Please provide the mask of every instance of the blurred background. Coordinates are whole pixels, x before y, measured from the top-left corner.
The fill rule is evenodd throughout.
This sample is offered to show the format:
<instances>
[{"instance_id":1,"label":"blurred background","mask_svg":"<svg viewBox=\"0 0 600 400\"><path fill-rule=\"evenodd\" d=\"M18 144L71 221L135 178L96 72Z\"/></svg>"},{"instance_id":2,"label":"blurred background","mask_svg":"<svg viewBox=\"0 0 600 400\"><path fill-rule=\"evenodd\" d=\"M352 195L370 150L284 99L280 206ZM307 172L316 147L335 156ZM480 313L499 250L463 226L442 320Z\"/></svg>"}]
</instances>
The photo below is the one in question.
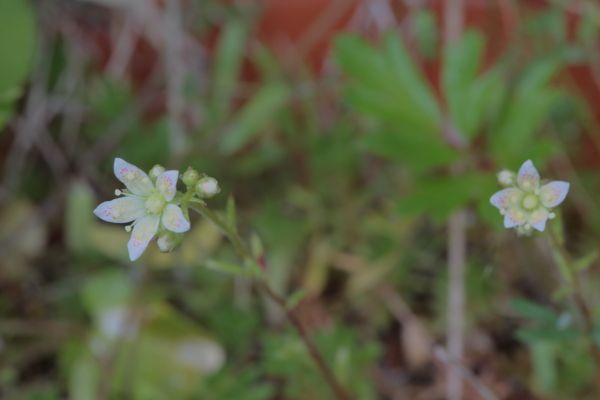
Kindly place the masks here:
<instances>
[{"instance_id":1,"label":"blurred background","mask_svg":"<svg viewBox=\"0 0 600 400\"><path fill-rule=\"evenodd\" d=\"M224 265L238 262L230 245L210 222L193 216L191 231L177 251L162 255L153 243L137 263L128 262L124 227L101 223L91 212L120 186L112 174L113 159L120 156L147 171L156 163L183 171L189 165L218 179L223 192L208 204L223 211L230 195L236 200L239 231L261 252L269 281L280 294L293 296L293 307L337 376L354 399L599 399L600 392L594 390L594 368L576 315L565 298L547 243L539 237L521 237L502 228L502 218L488 201L497 188L496 172L532 159L545 177L570 181L571 191L561 211L568 249L582 261L583 291L600 321L597 249L600 238L600 52L600 3L589 0L43 0L1 0L0 15L0 399L99 399L316 400L333 398L280 309L263 298L249 279L228 274ZM452 398L446 383L452 370L465 388ZM445 343L464 334L464 352Z\"/></svg>"}]
</instances>

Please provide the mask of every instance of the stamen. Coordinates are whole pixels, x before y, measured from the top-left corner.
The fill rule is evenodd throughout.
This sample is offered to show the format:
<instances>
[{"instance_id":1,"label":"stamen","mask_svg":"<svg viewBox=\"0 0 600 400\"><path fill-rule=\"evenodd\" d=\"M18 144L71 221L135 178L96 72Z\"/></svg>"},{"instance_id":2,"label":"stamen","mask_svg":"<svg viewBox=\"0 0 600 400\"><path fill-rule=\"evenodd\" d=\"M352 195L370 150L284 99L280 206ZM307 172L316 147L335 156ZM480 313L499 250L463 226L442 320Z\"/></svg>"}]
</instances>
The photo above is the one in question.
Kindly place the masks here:
<instances>
[{"instance_id":1,"label":"stamen","mask_svg":"<svg viewBox=\"0 0 600 400\"><path fill-rule=\"evenodd\" d=\"M119 196L124 193L119 189L116 189L114 192L115 196Z\"/></svg>"}]
</instances>

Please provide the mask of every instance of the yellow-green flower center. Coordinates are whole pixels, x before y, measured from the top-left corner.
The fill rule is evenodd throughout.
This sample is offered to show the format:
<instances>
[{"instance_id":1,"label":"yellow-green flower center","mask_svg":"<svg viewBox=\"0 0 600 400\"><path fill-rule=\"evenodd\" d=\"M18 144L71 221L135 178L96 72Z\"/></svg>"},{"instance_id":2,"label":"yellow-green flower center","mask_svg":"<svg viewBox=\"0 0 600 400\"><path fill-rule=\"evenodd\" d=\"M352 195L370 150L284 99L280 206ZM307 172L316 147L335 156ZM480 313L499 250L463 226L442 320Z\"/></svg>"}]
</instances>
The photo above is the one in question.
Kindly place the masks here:
<instances>
[{"instance_id":1,"label":"yellow-green flower center","mask_svg":"<svg viewBox=\"0 0 600 400\"><path fill-rule=\"evenodd\" d=\"M522 203L522 207L527 210L532 210L538 207L539 201L538 197L534 194L527 194L527 195L523 197Z\"/></svg>"},{"instance_id":2,"label":"yellow-green flower center","mask_svg":"<svg viewBox=\"0 0 600 400\"><path fill-rule=\"evenodd\" d=\"M159 214L165 206L166 202L163 196L159 193L154 193L147 198L145 204L146 209L148 213L155 214Z\"/></svg>"}]
</instances>

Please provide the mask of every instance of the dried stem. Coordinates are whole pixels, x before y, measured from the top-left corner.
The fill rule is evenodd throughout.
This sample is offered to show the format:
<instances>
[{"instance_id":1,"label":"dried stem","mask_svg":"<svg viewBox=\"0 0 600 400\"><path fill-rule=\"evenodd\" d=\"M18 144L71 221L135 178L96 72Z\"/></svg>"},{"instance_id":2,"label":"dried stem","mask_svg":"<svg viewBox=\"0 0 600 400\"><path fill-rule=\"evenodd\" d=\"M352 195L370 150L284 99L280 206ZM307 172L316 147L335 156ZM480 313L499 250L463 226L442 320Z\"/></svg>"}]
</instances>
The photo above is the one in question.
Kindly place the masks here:
<instances>
[{"instance_id":1,"label":"dried stem","mask_svg":"<svg viewBox=\"0 0 600 400\"><path fill-rule=\"evenodd\" d=\"M304 344L322 376L327 383L334 394L337 400L349 400L350 398L346 391L340 383L320 352L299 318L294 311L288 307L286 299L275 292L265 279L259 279L257 282L259 289L269 298L283 309L288 320L296 331ZM236 228L230 226L211 210L201 204L195 203L196 205L189 207L210 220L218 226L231 242L238 256L244 260L254 261L254 258L235 229Z\"/></svg>"},{"instance_id":2,"label":"dried stem","mask_svg":"<svg viewBox=\"0 0 600 400\"><path fill-rule=\"evenodd\" d=\"M462 360L464 351L464 319L465 289L464 284L466 249L466 215L464 210L457 210L451 216L448 223L448 256L449 282L447 320L447 346L449 357L454 360ZM446 389L448 400L461 400L463 396L463 372L454 364L449 364Z\"/></svg>"},{"instance_id":3,"label":"dried stem","mask_svg":"<svg viewBox=\"0 0 600 400\"><path fill-rule=\"evenodd\" d=\"M443 347L438 346L434 348L434 355L439 361L459 371L460 371L462 379L470 384L478 393L483 400L497 400L499 399L491 389L487 386L474 374L458 360L452 358Z\"/></svg>"},{"instance_id":4,"label":"dried stem","mask_svg":"<svg viewBox=\"0 0 600 400\"><path fill-rule=\"evenodd\" d=\"M457 210L450 217L448 223L448 264L449 274L447 324L447 345L449 357L459 362L463 359L464 343L464 313L465 293L464 282L466 254L466 210ZM460 38L463 27L463 0L447 0L444 4L444 16L445 20L444 31L444 43L446 47L451 46ZM454 364L449 364L446 385L446 395L448 400L461 400L463 396L463 371ZM448 120L449 124L445 127L453 127L453 122ZM455 171L462 169L460 165L455 165ZM450 128L449 132L454 131Z\"/></svg>"},{"instance_id":5,"label":"dried stem","mask_svg":"<svg viewBox=\"0 0 600 400\"><path fill-rule=\"evenodd\" d=\"M179 156L185 149L185 130L183 122L184 100L184 89L185 73L183 59L182 60L184 37L181 31L182 19L182 12L179 0L174 0L167 2L164 19L165 29L164 47L163 51L167 88L167 104L169 128L172 151Z\"/></svg>"}]
</instances>

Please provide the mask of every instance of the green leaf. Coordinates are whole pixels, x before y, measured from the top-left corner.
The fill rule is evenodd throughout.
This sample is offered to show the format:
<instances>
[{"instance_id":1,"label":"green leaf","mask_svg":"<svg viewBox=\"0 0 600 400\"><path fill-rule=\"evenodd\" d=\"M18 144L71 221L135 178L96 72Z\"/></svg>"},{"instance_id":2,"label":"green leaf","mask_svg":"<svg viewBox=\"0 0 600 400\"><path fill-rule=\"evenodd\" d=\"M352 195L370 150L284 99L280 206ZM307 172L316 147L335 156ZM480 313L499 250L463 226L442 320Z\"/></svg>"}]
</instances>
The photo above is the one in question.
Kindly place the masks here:
<instances>
[{"instance_id":1,"label":"green leaf","mask_svg":"<svg viewBox=\"0 0 600 400\"><path fill-rule=\"evenodd\" d=\"M399 84L399 88L403 88L401 95L409 96L403 100L406 104L409 101L416 106L417 114L421 116L423 120L429 122L432 130L436 130L441 124L441 114L439 107L425 78L414 64L410 55L400 39L399 35L391 34L385 37L385 56L390 65Z\"/></svg>"},{"instance_id":2,"label":"green leaf","mask_svg":"<svg viewBox=\"0 0 600 400\"><path fill-rule=\"evenodd\" d=\"M83 303L87 311L91 314L97 316L105 310L127 305L131 299L133 291L132 284L128 276L121 270L105 270L97 273L88 279L83 287L82 293Z\"/></svg>"},{"instance_id":3,"label":"green leaf","mask_svg":"<svg viewBox=\"0 0 600 400\"><path fill-rule=\"evenodd\" d=\"M599 252L597 249L592 250L582 257L575 261L575 267L578 271L582 271L588 269L596 260L598 258Z\"/></svg>"},{"instance_id":4,"label":"green leaf","mask_svg":"<svg viewBox=\"0 0 600 400\"><path fill-rule=\"evenodd\" d=\"M467 139L471 139L481 131L482 124L488 116L500 106L500 102L505 92L505 84L502 76L497 69L478 75L481 67L485 42L483 37L479 32L471 31L463 36L459 42L447 48L444 57L442 82L445 99L451 116L458 130Z\"/></svg>"},{"instance_id":5,"label":"green leaf","mask_svg":"<svg viewBox=\"0 0 600 400\"><path fill-rule=\"evenodd\" d=\"M393 79L390 68L386 64L380 52L371 46L365 41L357 36L349 35L344 35L336 39L335 44L335 56L337 63L341 66L345 73L361 84L377 90L390 91L390 83Z\"/></svg>"},{"instance_id":6,"label":"green leaf","mask_svg":"<svg viewBox=\"0 0 600 400\"><path fill-rule=\"evenodd\" d=\"M353 36L341 36L336 42L336 59L341 68L351 78L344 90L345 98L353 107L369 116L398 125L416 134L427 134L433 136L440 130L441 118L439 107L425 79L420 73L400 40L390 34L385 40L381 50L367 44L363 39Z\"/></svg>"},{"instance_id":7,"label":"green leaf","mask_svg":"<svg viewBox=\"0 0 600 400\"><path fill-rule=\"evenodd\" d=\"M486 119L494 116L498 111L502 100L506 91L506 86L502 75L497 70L493 70L479 77L472 82L469 87L465 89L464 105L453 111L453 117L457 121L459 129L469 139L475 137L481 130L482 126Z\"/></svg>"},{"instance_id":8,"label":"green leaf","mask_svg":"<svg viewBox=\"0 0 600 400\"><path fill-rule=\"evenodd\" d=\"M477 174L459 176L439 177L427 179L423 178L417 182L415 187L411 192L400 199L397 204L397 208L401 213L418 215L425 214L432 216L436 221L442 221L448 217L452 211L463 206L474 197L477 192L479 184L483 178Z\"/></svg>"},{"instance_id":9,"label":"green leaf","mask_svg":"<svg viewBox=\"0 0 600 400\"><path fill-rule=\"evenodd\" d=\"M284 107L289 95L289 91L287 87L280 83L272 83L263 86L253 98L235 115L229 128L225 133L220 146L222 151L226 154L231 154L237 151L247 144L255 135L259 134L261 130L265 129L278 111Z\"/></svg>"},{"instance_id":10,"label":"green leaf","mask_svg":"<svg viewBox=\"0 0 600 400\"><path fill-rule=\"evenodd\" d=\"M245 276L249 275L249 271L241 266L237 264L230 263L212 259L210 259L205 262L206 267L213 270L224 273L239 276Z\"/></svg>"},{"instance_id":11,"label":"green leaf","mask_svg":"<svg viewBox=\"0 0 600 400\"><path fill-rule=\"evenodd\" d=\"M399 132L394 129L376 133L370 134L362 139L362 144L370 151L381 156L398 162L404 164L416 172L420 172L432 168L450 164L458 158L458 153L439 139L430 137L416 132Z\"/></svg>"},{"instance_id":12,"label":"green leaf","mask_svg":"<svg viewBox=\"0 0 600 400\"><path fill-rule=\"evenodd\" d=\"M0 52L3 56L0 66L0 131L12 113L13 105L20 95L22 84L29 74L31 69L36 46L36 30L34 13L28 0L1 0L0 5Z\"/></svg>"},{"instance_id":13,"label":"green leaf","mask_svg":"<svg viewBox=\"0 0 600 400\"><path fill-rule=\"evenodd\" d=\"M475 133L472 126L465 121L466 117L474 111L468 108L469 105L471 88L480 69L484 45L484 38L473 30L464 34L460 40L451 46L447 46L444 56L442 75L442 80L444 95L451 114L455 123L462 133L470 137Z\"/></svg>"},{"instance_id":14,"label":"green leaf","mask_svg":"<svg viewBox=\"0 0 600 400\"><path fill-rule=\"evenodd\" d=\"M581 337L581 333L574 329L559 329L554 325L542 325L534 327L519 329L517 332L517 336L522 342L529 343L534 343L542 341L561 343L563 344L575 341Z\"/></svg>"},{"instance_id":15,"label":"green leaf","mask_svg":"<svg viewBox=\"0 0 600 400\"><path fill-rule=\"evenodd\" d=\"M544 122L548 116L551 107L561 94L556 90L545 89L537 92L524 93L511 99L505 115L492 129L492 148L494 156L499 165L512 165L518 160L530 158L531 151L537 146L534 140L536 134L542 127Z\"/></svg>"},{"instance_id":16,"label":"green leaf","mask_svg":"<svg viewBox=\"0 0 600 400\"><path fill-rule=\"evenodd\" d=\"M532 152L538 152L547 153L548 147L542 148L541 143L535 139L535 134L540 131L549 115L552 108L564 95L561 91L550 86L550 81L557 71L561 64L559 59L555 57L537 62L528 68L521 77L513 91L511 96L506 99L506 105L504 111L490 128L492 153L499 165L509 165L518 163L525 159L532 158Z\"/></svg>"},{"instance_id":17,"label":"green leaf","mask_svg":"<svg viewBox=\"0 0 600 400\"><path fill-rule=\"evenodd\" d=\"M126 135L121 142L118 155L123 158L136 165L149 167L157 163L165 165L169 158L169 133L167 119L161 119L151 124L142 124L134 126Z\"/></svg>"},{"instance_id":18,"label":"green leaf","mask_svg":"<svg viewBox=\"0 0 600 400\"><path fill-rule=\"evenodd\" d=\"M209 377L201 387L202 399L229 400L227 399L244 400L268 400L275 397L275 389L272 383L265 382L259 369L248 369L236 370L233 368L226 368Z\"/></svg>"},{"instance_id":19,"label":"green leaf","mask_svg":"<svg viewBox=\"0 0 600 400\"><path fill-rule=\"evenodd\" d=\"M538 91L549 85L551 80L559 70L561 66L561 60L556 57L549 57L551 58L543 59L531 65L525 72L518 83L517 92L518 95L525 95L532 92Z\"/></svg>"},{"instance_id":20,"label":"green leaf","mask_svg":"<svg viewBox=\"0 0 600 400\"><path fill-rule=\"evenodd\" d=\"M516 299L511 299L511 308L524 317L534 320L548 323L552 324L556 321L557 317L556 313L551 309L547 307L523 298Z\"/></svg>"},{"instance_id":21,"label":"green leaf","mask_svg":"<svg viewBox=\"0 0 600 400\"><path fill-rule=\"evenodd\" d=\"M531 353L534 375L534 384L537 389L543 393L547 393L556 388L558 380L558 374L556 360L557 349L554 343L541 341L531 344Z\"/></svg>"},{"instance_id":22,"label":"green leaf","mask_svg":"<svg viewBox=\"0 0 600 400\"><path fill-rule=\"evenodd\" d=\"M215 57L215 62L213 68L214 74L213 97L212 99L214 115L210 116L219 121L229 112L236 87L243 55L245 41L247 34L247 27L245 23L238 18L233 18L228 21L221 34Z\"/></svg>"},{"instance_id":23,"label":"green leaf","mask_svg":"<svg viewBox=\"0 0 600 400\"><path fill-rule=\"evenodd\" d=\"M479 71L481 64L485 42L483 37L480 33L473 31L469 31L464 34L459 41L445 48L442 76L444 91L445 96L451 96L459 94L454 91L459 90L468 86L476 77Z\"/></svg>"},{"instance_id":24,"label":"green leaf","mask_svg":"<svg viewBox=\"0 0 600 400\"><path fill-rule=\"evenodd\" d=\"M293 309L303 300L306 295L306 291L302 288L300 288L292 293L287 299L286 302L286 307L289 309Z\"/></svg>"},{"instance_id":25,"label":"green leaf","mask_svg":"<svg viewBox=\"0 0 600 400\"><path fill-rule=\"evenodd\" d=\"M71 186L68 196L66 211L66 220L65 224L66 230L66 239L69 249L76 252L82 252L88 249L90 228L94 225L94 216L92 212L94 208L94 197L92 192L88 185L83 182L74 182Z\"/></svg>"},{"instance_id":26,"label":"green leaf","mask_svg":"<svg viewBox=\"0 0 600 400\"><path fill-rule=\"evenodd\" d=\"M226 208L226 212L225 216L226 218L226 222L231 228L237 229L236 205L233 195L230 195L228 198Z\"/></svg>"},{"instance_id":27,"label":"green leaf","mask_svg":"<svg viewBox=\"0 0 600 400\"><path fill-rule=\"evenodd\" d=\"M419 8L412 13L412 21L411 21L415 31L416 40L420 53L424 55L427 59L433 59L436 55L438 43L438 35L439 33L435 14L430 9L424 8Z\"/></svg>"},{"instance_id":28,"label":"green leaf","mask_svg":"<svg viewBox=\"0 0 600 400\"><path fill-rule=\"evenodd\" d=\"M23 0L3 0L0 3L0 54L3 54L2 64L0 62L0 94L4 93L8 90L13 90L21 84L27 77L31 68L36 42L36 34L34 14L29 1Z\"/></svg>"},{"instance_id":29,"label":"green leaf","mask_svg":"<svg viewBox=\"0 0 600 400\"><path fill-rule=\"evenodd\" d=\"M398 96L399 91L392 94L376 90L366 85L349 85L344 90L344 98L353 108L367 116L372 117L381 122L386 122L404 130L406 134L419 135L423 135L431 137L440 131L439 125L434 125L431 120L423 116L421 112L416 112L415 103L407 104L408 97Z\"/></svg>"},{"instance_id":30,"label":"green leaf","mask_svg":"<svg viewBox=\"0 0 600 400\"><path fill-rule=\"evenodd\" d=\"M83 352L71 368L71 372L69 378L69 390L70 398L84 400L95 400L98 392L98 385L100 376L99 367L91 355Z\"/></svg>"}]
</instances>

